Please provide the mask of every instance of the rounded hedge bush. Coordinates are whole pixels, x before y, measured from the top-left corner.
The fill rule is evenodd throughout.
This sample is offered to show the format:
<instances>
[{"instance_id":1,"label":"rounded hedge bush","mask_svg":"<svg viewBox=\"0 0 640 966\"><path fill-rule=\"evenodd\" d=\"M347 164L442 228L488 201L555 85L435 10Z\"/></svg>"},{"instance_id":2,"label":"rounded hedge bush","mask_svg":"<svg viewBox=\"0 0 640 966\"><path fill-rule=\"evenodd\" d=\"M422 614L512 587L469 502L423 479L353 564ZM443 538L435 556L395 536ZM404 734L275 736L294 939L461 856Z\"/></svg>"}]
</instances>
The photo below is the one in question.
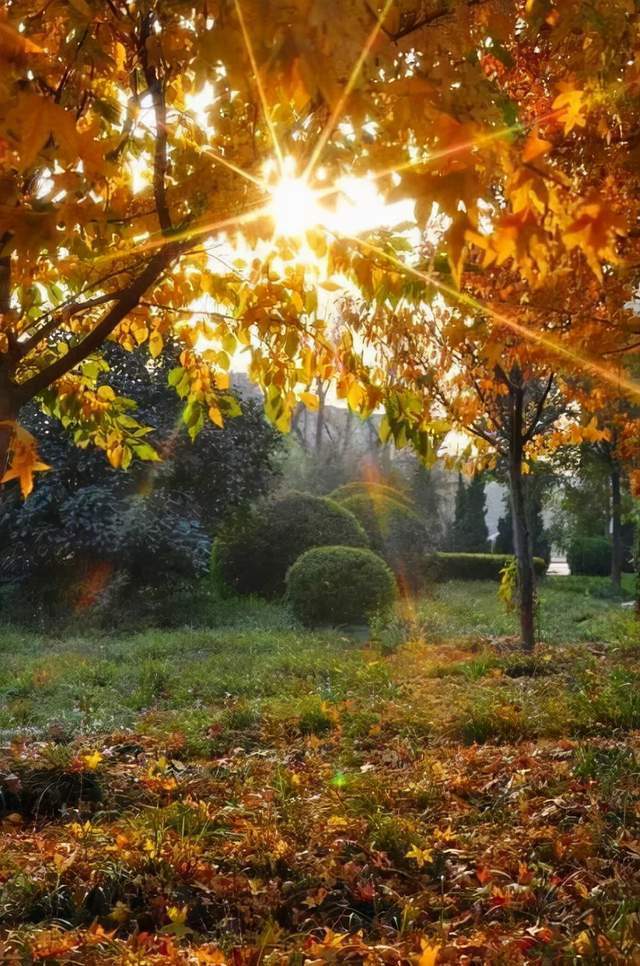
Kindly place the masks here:
<instances>
[{"instance_id":1,"label":"rounded hedge bush","mask_svg":"<svg viewBox=\"0 0 640 966\"><path fill-rule=\"evenodd\" d=\"M411 508L411 500L403 490L390 485L376 482L358 481L353 481L336 488L333 492L329 494L330 498L342 503L351 497L365 495L374 499L381 498L390 499Z\"/></svg>"},{"instance_id":2,"label":"rounded hedge bush","mask_svg":"<svg viewBox=\"0 0 640 966\"><path fill-rule=\"evenodd\" d=\"M293 564L287 575L287 597L295 614L304 624L312 626L327 624L337 625L362 623L377 613L383 613L390 608L396 596L396 584L393 574L383 560L371 550L344 546L326 546L309 549Z\"/></svg>"},{"instance_id":3,"label":"rounded hedge bush","mask_svg":"<svg viewBox=\"0 0 640 966\"><path fill-rule=\"evenodd\" d=\"M219 533L214 550L214 573L225 588L241 594L256 594L271 598L284 594L286 571L302 553L313 547L339 544L356 547L368 547L366 533L354 515L333 500L304 493L293 492L262 505L240 517L232 518Z\"/></svg>"},{"instance_id":4,"label":"rounded hedge bush","mask_svg":"<svg viewBox=\"0 0 640 966\"><path fill-rule=\"evenodd\" d=\"M568 548L567 557L571 575L594 576L609 576L611 565L611 543L604 537L578 537L573 540Z\"/></svg>"},{"instance_id":5,"label":"rounded hedge bush","mask_svg":"<svg viewBox=\"0 0 640 966\"><path fill-rule=\"evenodd\" d=\"M362 492L342 500L342 506L354 514L365 530L372 550L385 560L404 588L416 592L424 582L425 562L429 557L430 542L426 527L423 521L410 507L387 496L374 497Z\"/></svg>"}]
</instances>

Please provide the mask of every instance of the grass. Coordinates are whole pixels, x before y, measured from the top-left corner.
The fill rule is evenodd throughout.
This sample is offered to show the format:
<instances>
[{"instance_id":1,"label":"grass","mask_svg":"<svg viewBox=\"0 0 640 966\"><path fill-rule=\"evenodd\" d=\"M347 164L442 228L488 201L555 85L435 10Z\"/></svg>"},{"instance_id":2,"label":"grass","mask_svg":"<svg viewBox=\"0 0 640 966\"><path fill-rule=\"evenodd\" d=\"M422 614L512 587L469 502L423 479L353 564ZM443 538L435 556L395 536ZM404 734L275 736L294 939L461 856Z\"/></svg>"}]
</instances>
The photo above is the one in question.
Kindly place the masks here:
<instances>
[{"instance_id":1,"label":"grass","mask_svg":"<svg viewBox=\"0 0 640 966\"><path fill-rule=\"evenodd\" d=\"M603 641L611 644L627 640L632 619L628 611L620 606L622 602L633 600L635 577L626 573L623 583L623 595L619 598L612 595L607 578L581 578L565 576L549 576L541 584L539 594L538 625L540 638L544 643L557 644ZM517 618L515 614L508 614L488 583L479 581L454 581L435 586L433 595L424 600L419 610L419 616L429 634L444 639L462 636L474 636L488 638L517 634Z\"/></svg>"},{"instance_id":2,"label":"grass","mask_svg":"<svg viewBox=\"0 0 640 966\"><path fill-rule=\"evenodd\" d=\"M640 954L640 891L637 867L640 832L640 679L635 616L608 593L606 580L547 578L541 590L540 622L543 642L534 658L521 655L515 645L515 619L497 603L495 583L448 583L374 630L373 639L332 630L312 634L298 626L283 606L252 601L222 601L215 611L215 626L112 634L37 635L7 626L0 636L0 824L5 842L0 860L0 960L22 962L223 962L295 962L347 958L390 963L389 955L416 961L424 948L440 949L443 961L627 962Z\"/></svg>"}]
</instances>

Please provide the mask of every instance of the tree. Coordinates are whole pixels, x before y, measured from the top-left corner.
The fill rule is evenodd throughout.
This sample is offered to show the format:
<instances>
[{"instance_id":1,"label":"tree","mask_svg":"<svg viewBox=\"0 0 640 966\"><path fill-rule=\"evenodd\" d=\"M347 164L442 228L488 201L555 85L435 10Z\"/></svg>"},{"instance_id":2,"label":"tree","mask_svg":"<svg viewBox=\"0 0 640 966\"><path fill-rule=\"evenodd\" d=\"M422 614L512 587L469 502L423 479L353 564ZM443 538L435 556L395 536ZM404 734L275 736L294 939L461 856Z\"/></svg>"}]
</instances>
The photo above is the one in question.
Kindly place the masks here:
<instances>
[{"instance_id":1,"label":"tree","mask_svg":"<svg viewBox=\"0 0 640 966\"><path fill-rule=\"evenodd\" d=\"M419 211L432 213L431 222L418 247L379 232L360 244L359 257L345 249L342 260L372 279L367 297L352 314L353 337L374 351L387 412L385 430L399 446L409 442L428 455L446 420L451 428L473 434L478 442L468 455L484 466L502 457L508 462L518 573L522 643L528 650L534 646L534 581L530 536L526 520L523 475L531 462L565 442L600 441L608 436L575 384L594 381L605 395L637 398L638 388L625 369L625 357L637 348L638 320L627 306L637 278L637 187L624 174L637 141L637 111L624 98L631 79L626 58L636 41L638 23L625 5L598 3L598 26L584 6L535 3L513 7L523 29L514 31L508 15L480 58L490 82L507 100L511 117L535 119L527 137L506 143L496 136L482 172L476 167L473 113L469 111L464 150L437 153L434 162L410 173ZM615 100L623 110L617 136L610 108ZM595 82L596 60L603 70ZM611 147L611 167L603 160Z\"/></svg>"},{"instance_id":2,"label":"tree","mask_svg":"<svg viewBox=\"0 0 640 966\"><path fill-rule=\"evenodd\" d=\"M38 479L32 497L23 503L17 486L8 485L0 497L0 540L7 549L0 563L0 580L13 582L19 589L29 587L29 600L50 598L53 607L76 606L78 598L94 604L99 597L113 606L135 592L139 606L145 595L172 592L181 582L194 580L209 568L211 539L225 515L267 491L275 477L274 459L282 437L266 423L258 403L242 402L242 413L221 430L210 424L192 444L179 418L179 400L167 385L167 374L176 358L170 347L152 366L142 349L128 353L114 344L106 349L111 385L121 398L136 400L141 416L155 427L148 439L164 459L157 463L134 462L127 473L113 469L98 451L76 447L57 421L31 405L23 414L23 425L39 439L44 457L53 469Z\"/></svg>"},{"instance_id":3,"label":"tree","mask_svg":"<svg viewBox=\"0 0 640 966\"><path fill-rule=\"evenodd\" d=\"M475 475L467 485L459 472L454 515L451 534L450 547L452 551L470 553L485 553L488 549L488 530L486 524L486 506L485 485L481 475Z\"/></svg>"}]
</instances>

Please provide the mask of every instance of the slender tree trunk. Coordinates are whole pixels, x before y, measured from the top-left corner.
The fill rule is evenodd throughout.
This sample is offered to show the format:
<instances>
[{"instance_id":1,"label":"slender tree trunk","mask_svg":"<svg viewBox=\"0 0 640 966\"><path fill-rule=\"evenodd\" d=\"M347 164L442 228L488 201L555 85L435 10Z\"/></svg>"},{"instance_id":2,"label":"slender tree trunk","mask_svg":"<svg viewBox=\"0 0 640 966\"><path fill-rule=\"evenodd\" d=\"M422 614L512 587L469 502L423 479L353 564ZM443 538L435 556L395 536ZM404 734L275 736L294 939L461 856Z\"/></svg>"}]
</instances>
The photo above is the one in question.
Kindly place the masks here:
<instances>
[{"instance_id":1,"label":"slender tree trunk","mask_svg":"<svg viewBox=\"0 0 640 966\"><path fill-rule=\"evenodd\" d=\"M510 491L513 525L513 539L517 570L518 598L522 649L531 654L535 648L535 577L531 538L526 510L525 489L522 467L524 445L523 436L523 391L517 390L513 401L512 414L511 437L509 451L509 471Z\"/></svg>"},{"instance_id":2,"label":"slender tree trunk","mask_svg":"<svg viewBox=\"0 0 640 966\"><path fill-rule=\"evenodd\" d=\"M317 456L320 457L323 447L323 442L325 418L325 405L326 389L324 388L320 379L318 379L316 385L317 393L319 401L318 409L316 414L315 437L315 451Z\"/></svg>"},{"instance_id":3,"label":"slender tree trunk","mask_svg":"<svg viewBox=\"0 0 640 966\"><path fill-rule=\"evenodd\" d=\"M622 509L620 467L617 461L613 459L611 465L610 477L611 495L612 536L611 571L611 580L614 587L620 591L624 551L622 539L622 525L621 521Z\"/></svg>"}]
</instances>

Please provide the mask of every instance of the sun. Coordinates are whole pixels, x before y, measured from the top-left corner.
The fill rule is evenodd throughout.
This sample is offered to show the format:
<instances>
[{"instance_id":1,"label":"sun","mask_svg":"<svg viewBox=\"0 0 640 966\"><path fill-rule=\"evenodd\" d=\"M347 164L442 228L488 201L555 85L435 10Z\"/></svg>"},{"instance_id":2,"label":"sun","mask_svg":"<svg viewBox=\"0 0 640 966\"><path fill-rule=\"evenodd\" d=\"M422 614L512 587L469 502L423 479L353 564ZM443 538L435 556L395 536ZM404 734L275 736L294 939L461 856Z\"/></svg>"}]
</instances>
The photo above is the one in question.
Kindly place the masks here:
<instances>
[{"instance_id":1,"label":"sun","mask_svg":"<svg viewBox=\"0 0 640 966\"><path fill-rule=\"evenodd\" d=\"M271 196L269 207L277 235L283 237L301 237L309 230L323 223L323 212L315 193L304 178L285 172L269 191Z\"/></svg>"}]
</instances>

